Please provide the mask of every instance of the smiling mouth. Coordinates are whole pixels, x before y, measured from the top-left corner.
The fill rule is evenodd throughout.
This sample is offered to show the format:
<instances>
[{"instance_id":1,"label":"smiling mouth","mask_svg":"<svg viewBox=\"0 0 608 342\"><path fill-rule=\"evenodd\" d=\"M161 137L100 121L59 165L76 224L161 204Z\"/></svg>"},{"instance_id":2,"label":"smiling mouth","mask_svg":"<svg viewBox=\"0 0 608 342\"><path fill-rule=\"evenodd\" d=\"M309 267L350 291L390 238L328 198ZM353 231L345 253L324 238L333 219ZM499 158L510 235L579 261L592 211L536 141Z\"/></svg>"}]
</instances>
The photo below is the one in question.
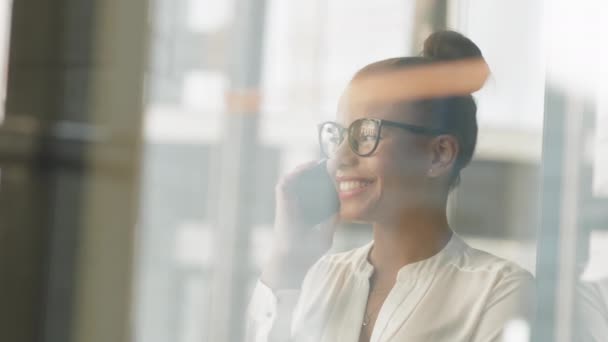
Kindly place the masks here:
<instances>
[{"instance_id":1,"label":"smiling mouth","mask_svg":"<svg viewBox=\"0 0 608 342\"><path fill-rule=\"evenodd\" d=\"M363 188L368 186L373 182L371 181L340 181L338 185L339 191L342 192L352 191L353 190Z\"/></svg>"},{"instance_id":2,"label":"smiling mouth","mask_svg":"<svg viewBox=\"0 0 608 342\"><path fill-rule=\"evenodd\" d=\"M367 187L373 183L373 181L365 180L347 180L338 182L338 190L340 199L345 199L350 198L359 194L365 191Z\"/></svg>"}]
</instances>

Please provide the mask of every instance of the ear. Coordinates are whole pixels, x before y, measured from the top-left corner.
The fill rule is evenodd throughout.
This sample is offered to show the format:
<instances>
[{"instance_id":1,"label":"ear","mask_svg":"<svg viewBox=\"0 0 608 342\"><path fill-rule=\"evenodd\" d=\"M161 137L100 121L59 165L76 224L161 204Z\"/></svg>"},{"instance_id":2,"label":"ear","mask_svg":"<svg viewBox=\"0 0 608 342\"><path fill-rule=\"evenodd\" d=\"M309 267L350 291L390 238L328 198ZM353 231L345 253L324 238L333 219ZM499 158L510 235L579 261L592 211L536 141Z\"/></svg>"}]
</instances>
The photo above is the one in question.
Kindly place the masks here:
<instances>
[{"instance_id":1,"label":"ear","mask_svg":"<svg viewBox=\"0 0 608 342\"><path fill-rule=\"evenodd\" d=\"M459 144L457 138L452 135L440 135L431 141L431 164L427 174L430 178L435 178L447 175L450 173L456 161L459 151Z\"/></svg>"}]
</instances>

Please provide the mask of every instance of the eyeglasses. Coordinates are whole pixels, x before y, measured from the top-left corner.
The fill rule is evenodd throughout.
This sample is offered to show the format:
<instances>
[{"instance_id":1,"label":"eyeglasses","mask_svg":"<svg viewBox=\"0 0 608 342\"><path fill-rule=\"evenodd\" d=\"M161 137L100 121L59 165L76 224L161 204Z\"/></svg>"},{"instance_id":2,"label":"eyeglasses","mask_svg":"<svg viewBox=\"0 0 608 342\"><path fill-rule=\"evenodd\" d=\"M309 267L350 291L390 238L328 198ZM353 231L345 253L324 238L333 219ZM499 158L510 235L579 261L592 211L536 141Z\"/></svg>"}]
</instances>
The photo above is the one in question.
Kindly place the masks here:
<instances>
[{"instance_id":1,"label":"eyeglasses","mask_svg":"<svg viewBox=\"0 0 608 342\"><path fill-rule=\"evenodd\" d=\"M436 135L446 134L447 132L443 130L407 124L386 120L367 118L364 118L353 121L347 129L335 122L330 121L319 124L319 142L322 153L328 158L333 158L348 132L348 140L351 150L356 154L362 157L367 157L374 153L379 143L381 131L383 126L391 126L400 128L406 130L411 133L418 134L435 136Z\"/></svg>"}]
</instances>

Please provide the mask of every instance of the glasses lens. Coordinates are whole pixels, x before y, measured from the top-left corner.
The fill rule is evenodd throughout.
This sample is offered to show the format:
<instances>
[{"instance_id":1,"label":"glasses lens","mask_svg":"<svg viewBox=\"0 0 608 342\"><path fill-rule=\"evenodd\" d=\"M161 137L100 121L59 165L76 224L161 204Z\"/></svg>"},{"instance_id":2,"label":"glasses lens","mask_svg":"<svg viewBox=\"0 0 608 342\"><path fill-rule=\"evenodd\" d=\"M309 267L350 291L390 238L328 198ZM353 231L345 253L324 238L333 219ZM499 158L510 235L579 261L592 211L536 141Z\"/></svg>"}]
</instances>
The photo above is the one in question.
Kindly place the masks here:
<instances>
[{"instance_id":1,"label":"glasses lens","mask_svg":"<svg viewBox=\"0 0 608 342\"><path fill-rule=\"evenodd\" d=\"M379 125L377 121L366 119L354 121L350 128L349 137L350 144L354 152L360 155L367 155L372 153L378 141L379 135Z\"/></svg>"},{"instance_id":2,"label":"glasses lens","mask_svg":"<svg viewBox=\"0 0 608 342\"><path fill-rule=\"evenodd\" d=\"M333 157L341 142L341 131L340 127L335 123L329 122L323 124L320 129L320 133L319 137L320 141L320 146L323 154L327 157Z\"/></svg>"}]
</instances>

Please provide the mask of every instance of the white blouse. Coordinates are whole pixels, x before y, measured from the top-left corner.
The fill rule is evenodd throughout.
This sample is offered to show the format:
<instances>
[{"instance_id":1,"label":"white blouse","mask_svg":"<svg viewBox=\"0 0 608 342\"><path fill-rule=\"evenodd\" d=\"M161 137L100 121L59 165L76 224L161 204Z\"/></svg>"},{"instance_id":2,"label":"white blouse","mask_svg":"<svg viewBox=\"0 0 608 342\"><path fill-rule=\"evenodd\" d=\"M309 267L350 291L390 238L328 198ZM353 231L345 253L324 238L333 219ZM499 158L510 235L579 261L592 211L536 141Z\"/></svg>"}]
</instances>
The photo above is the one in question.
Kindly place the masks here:
<instances>
[{"instance_id":1,"label":"white blouse","mask_svg":"<svg viewBox=\"0 0 608 342\"><path fill-rule=\"evenodd\" d=\"M470 247L454 233L447 245L437 254L427 259L404 266L398 273L396 282L379 311L370 342L389 341L501 341L503 329L511 320L518 319L531 320L534 289L534 282L531 274L514 264L490 254ZM248 311L246 340L250 342L284 341L347 342L358 342L369 290L369 279L373 272L373 267L367 260L373 241L366 245L343 253L326 255L317 262L308 272L300 289L274 292L259 280L253 294Z\"/></svg>"},{"instance_id":2,"label":"white blouse","mask_svg":"<svg viewBox=\"0 0 608 342\"><path fill-rule=\"evenodd\" d=\"M577 283L577 298L576 303L577 307L576 322L576 340L594 342L606 341L608 334L608 278L592 281L584 281Z\"/></svg>"}]
</instances>

